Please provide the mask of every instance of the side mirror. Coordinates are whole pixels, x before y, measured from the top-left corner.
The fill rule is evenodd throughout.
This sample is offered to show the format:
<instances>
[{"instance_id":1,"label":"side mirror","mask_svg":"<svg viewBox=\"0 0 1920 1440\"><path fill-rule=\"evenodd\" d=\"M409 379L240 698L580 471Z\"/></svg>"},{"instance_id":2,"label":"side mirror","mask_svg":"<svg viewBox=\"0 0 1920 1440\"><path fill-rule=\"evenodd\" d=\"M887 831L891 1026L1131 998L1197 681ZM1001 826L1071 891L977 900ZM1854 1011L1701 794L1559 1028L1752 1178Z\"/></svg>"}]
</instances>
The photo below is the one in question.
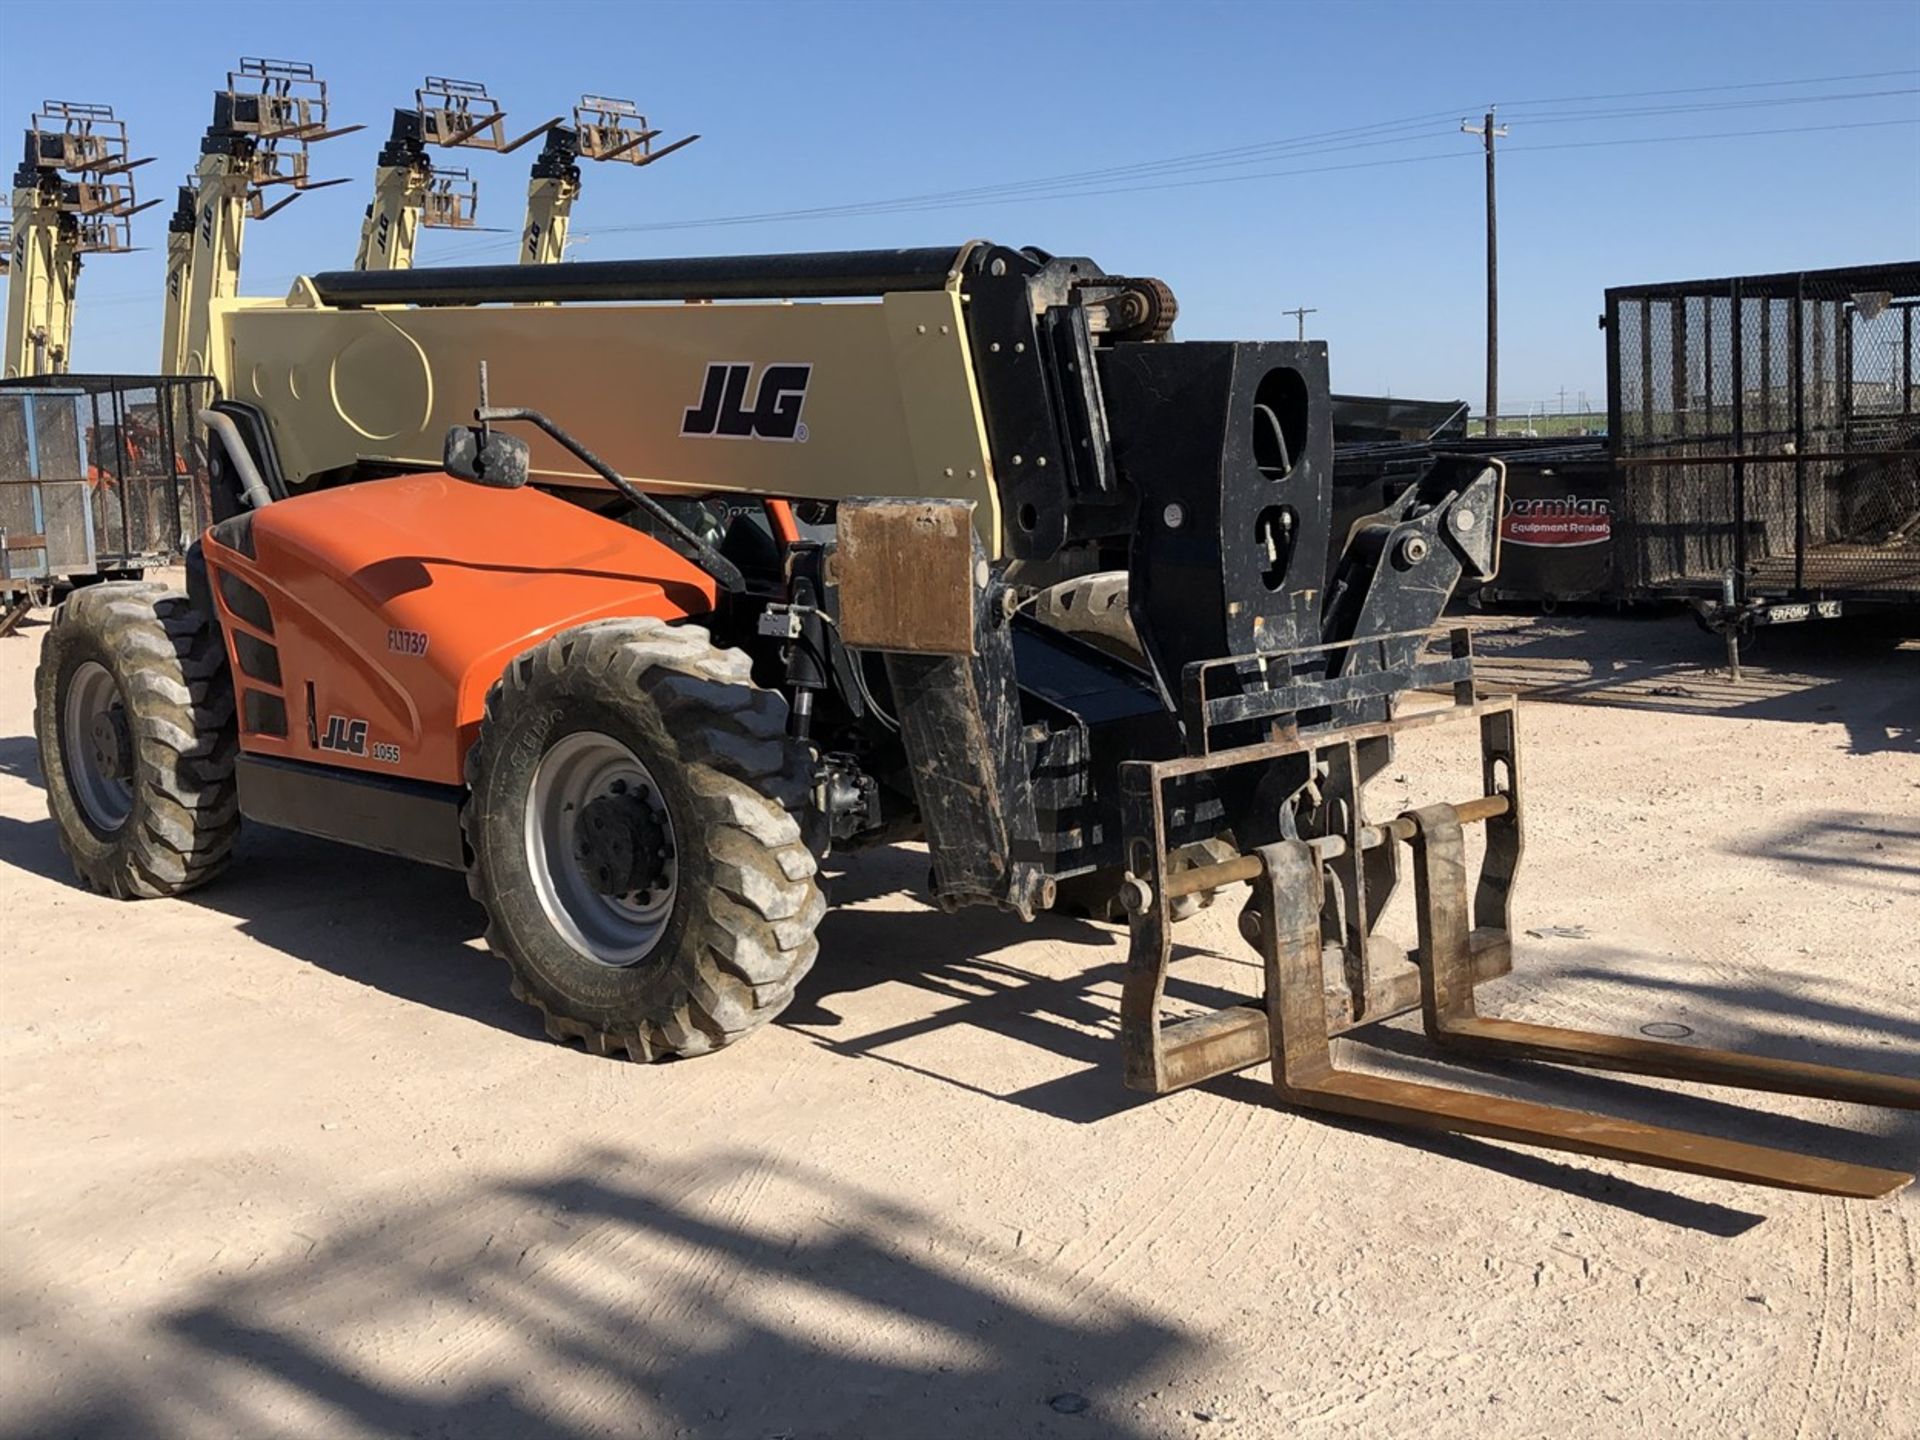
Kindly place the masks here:
<instances>
[{"instance_id":1,"label":"side mirror","mask_svg":"<svg viewBox=\"0 0 1920 1440\"><path fill-rule=\"evenodd\" d=\"M453 477L493 488L512 489L522 487L528 479L529 447L526 441L493 429L484 432L478 427L454 426L448 430L443 455L443 468Z\"/></svg>"}]
</instances>

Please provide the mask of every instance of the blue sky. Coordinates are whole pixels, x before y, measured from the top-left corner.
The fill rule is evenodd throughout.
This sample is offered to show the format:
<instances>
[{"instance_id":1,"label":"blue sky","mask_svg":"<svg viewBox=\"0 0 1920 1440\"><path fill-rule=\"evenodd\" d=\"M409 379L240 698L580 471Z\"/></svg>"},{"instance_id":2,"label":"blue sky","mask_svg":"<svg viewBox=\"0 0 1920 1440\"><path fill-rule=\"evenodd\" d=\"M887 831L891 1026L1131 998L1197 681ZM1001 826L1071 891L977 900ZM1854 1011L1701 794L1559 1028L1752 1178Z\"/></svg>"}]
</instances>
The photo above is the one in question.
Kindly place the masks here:
<instances>
[{"instance_id":1,"label":"blue sky","mask_svg":"<svg viewBox=\"0 0 1920 1440\"><path fill-rule=\"evenodd\" d=\"M144 253L92 260L81 282L75 368L149 370L157 350L165 219L227 68L240 53L311 60L331 82L336 119L369 128L315 148L315 173L353 182L311 194L248 233L243 289L278 294L296 272L350 266L377 150L392 112L428 73L484 80L523 128L569 108L582 90L636 98L668 139L698 130L701 142L651 168L590 167L574 221L580 258L941 244L978 236L1090 256L1111 271L1160 275L1177 291L1184 337L1290 337L1293 305L1317 306L1308 331L1329 341L1337 389L1481 400L1483 194L1478 146L1456 124L1497 101L1511 130L1500 159L1503 411L1566 393L1602 405L1605 363L1595 320L1606 285L1914 257L1920 238L1920 0L1432 4L731 3L214 3L0 0L0 125L22 125L42 98L111 101L129 122L136 150L159 158L139 174L143 197L165 201L135 221ZM667 230L631 228L993 187L1162 161L1165 168L934 208ZM519 228L530 149L511 157L463 155L481 185L481 224ZM420 263L513 258L513 237L431 232ZM1275 142L1299 143L1197 164L1180 158Z\"/></svg>"}]
</instances>

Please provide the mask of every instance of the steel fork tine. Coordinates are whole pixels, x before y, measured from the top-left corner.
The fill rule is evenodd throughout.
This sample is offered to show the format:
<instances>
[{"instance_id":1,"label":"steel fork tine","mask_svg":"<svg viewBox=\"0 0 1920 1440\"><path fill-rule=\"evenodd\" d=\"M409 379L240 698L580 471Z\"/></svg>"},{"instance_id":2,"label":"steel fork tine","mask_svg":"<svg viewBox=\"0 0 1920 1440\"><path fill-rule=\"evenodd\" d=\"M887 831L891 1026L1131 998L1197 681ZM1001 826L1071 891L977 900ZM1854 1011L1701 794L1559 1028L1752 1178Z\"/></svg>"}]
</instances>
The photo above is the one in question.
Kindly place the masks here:
<instances>
[{"instance_id":1,"label":"steel fork tine","mask_svg":"<svg viewBox=\"0 0 1920 1440\"><path fill-rule=\"evenodd\" d=\"M1475 974L1471 961L1476 935L1468 930L1464 851L1460 816L1455 806L1441 804L1410 812L1401 818L1411 823L1423 980L1423 1014L1428 1035L1446 1050L1488 1059L1522 1059L1898 1108L1920 1109L1920 1079L1481 1016L1475 1008Z\"/></svg>"},{"instance_id":2,"label":"steel fork tine","mask_svg":"<svg viewBox=\"0 0 1920 1440\"><path fill-rule=\"evenodd\" d=\"M1897 1191L1913 1179L1903 1172L1840 1162L1567 1109L1339 1070L1333 1063L1322 994L1320 911L1324 881L1320 860L1305 842L1288 841L1262 847L1263 875L1257 880L1254 906L1265 968L1274 1084L1283 1103L1442 1132L1473 1135L1780 1188L1858 1198L1875 1198ZM1444 905L1430 918L1426 886L1421 895L1423 945L1452 942L1456 966L1469 947L1463 883L1458 906ZM1424 990L1429 1014L1472 1003L1470 959L1461 985L1458 970L1428 965Z\"/></svg>"}]
</instances>

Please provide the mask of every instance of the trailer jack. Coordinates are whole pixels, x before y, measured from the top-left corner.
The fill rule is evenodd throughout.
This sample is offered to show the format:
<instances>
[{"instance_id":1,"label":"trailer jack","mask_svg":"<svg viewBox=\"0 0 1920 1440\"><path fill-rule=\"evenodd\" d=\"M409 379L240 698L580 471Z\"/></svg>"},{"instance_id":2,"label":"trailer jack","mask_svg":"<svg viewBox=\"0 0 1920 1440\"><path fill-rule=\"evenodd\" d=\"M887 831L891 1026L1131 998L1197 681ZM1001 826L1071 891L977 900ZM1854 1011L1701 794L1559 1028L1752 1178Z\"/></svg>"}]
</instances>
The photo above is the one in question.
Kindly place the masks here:
<instances>
[{"instance_id":1,"label":"trailer jack","mask_svg":"<svg viewBox=\"0 0 1920 1440\"><path fill-rule=\"evenodd\" d=\"M1912 1175L1578 1111L1344 1070L1336 1063L1330 1037L1418 1009L1429 1040L1445 1053L1478 1060L1524 1060L1920 1110L1920 1080L1482 1016L1476 1008L1476 987L1512 969L1507 902L1520 851L1518 767L1512 698L1478 696L1467 681L1447 703L1372 725L1293 735L1272 743L1126 766L1131 947L1121 1009L1128 1085L1158 1094L1266 1061L1280 1104L1421 1129L1471 1135L1793 1190L1858 1198L1882 1197L1910 1183ZM1404 729L1456 717L1479 719L1486 793L1459 804L1432 804L1371 825L1351 791L1318 809L1341 822L1317 834L1281 839L1217 864L1177 870L1167 841L1197 778L1296 751L1331 779L1353 771L1337 762L1340 753ZM1253 886L1240 928L1263 959L1265 999L1176 1020L1162 1016L1174 899L1245 881ZM1356 934L1328 920L1354 901L1355 880L1401 845L1411 853L1419 945L1406 962L1374 963L1361 925L1358 956L1328 933ZM1464 830L1484 824L1487 841L1471 906ZM1375 914L1385 899L1361 891L1359 915Z\"/></svg>"}]
</instances>

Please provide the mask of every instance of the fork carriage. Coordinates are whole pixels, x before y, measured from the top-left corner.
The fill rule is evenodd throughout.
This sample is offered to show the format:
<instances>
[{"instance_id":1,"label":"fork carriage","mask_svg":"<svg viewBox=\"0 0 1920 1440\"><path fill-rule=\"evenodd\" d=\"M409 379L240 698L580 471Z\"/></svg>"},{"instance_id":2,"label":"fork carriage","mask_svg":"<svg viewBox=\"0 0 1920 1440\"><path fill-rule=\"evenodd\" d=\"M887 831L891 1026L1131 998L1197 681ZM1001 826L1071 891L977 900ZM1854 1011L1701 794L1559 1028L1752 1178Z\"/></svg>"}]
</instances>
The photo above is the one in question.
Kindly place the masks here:
<instances>
[{"instance_id":1,"label":"fork carriage","mask_svg":"<svg viewBox=\"0 0 1920 1440\"><path fill-rule=\"evenodd\" d=\"M1279 738L1238 748L1204 751L1209 719L1334 714L1356 699L1354 681L1310 679L1229 704L1204 698L1208 665L1191 671L1191 732L1203 738L1203 753L1121 767L1132 938L1122 1001L1122 1040L1128 1086L1158 1095L1265 1062L1281 1103L1429 1130L1467 1134L1795 1190L1871 1199L1905 1186L1910 1175L1588 1113L1356 1072L1338 1066L1330 1039L1369 1024L1419 1012L1427 1038L1447 1054L1487 1061L1525 1060L1898 1108L1920 1109L1920 1079L1481 1016L1475 990L1513 970L1510 900L1523 849L1523 813L1515 696L1485 694L1474 679L1471 633L1459 627L1447 633L1449 657L1402 670L1415 704L1386 719L1350 726L1285 724ZM1173 843L1200 784L1287 761L1304 762L1322 796L1306 832L1205 867L1176 866ZM1238 928L1261 957L1264 994L1244 1003L1173 1021L1162 1014L1176 901L1245 882L1252 886ZM1394 735L1465 720L1478 722L1482 794L1377 820L1366 811L1363 776ZM1374 926L1396 884L1402 846L1412 864L1418 944L1398 954ZM1349 645L1310 647L1259 663L1267 671ZM1464 832L1482 826L1484 850L1471 878Z\"/></svg>"}]
</instances>

